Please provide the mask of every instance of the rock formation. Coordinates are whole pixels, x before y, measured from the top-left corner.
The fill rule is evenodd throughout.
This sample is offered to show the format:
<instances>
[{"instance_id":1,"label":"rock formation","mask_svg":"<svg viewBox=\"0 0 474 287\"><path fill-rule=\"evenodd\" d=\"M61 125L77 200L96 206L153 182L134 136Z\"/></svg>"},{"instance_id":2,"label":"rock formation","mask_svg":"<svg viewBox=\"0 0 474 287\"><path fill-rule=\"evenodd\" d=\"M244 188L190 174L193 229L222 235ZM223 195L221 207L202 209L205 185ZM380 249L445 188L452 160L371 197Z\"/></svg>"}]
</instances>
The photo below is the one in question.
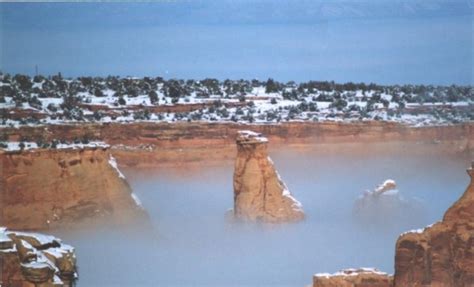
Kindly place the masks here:
<instances>
[{"instance_id":1,"label":"rock formation","mask_svg":"<svg viewBox=\"0 0 474 287\"><path fill-rule=\"evenodd\" d=\"M416 226L417 223L422 224L424 217L424 210L421 204L418 200L411 198L403 198L399 192L395 180L388 179L371 191L368 190L355 201L353 210L354 218L359 223L365 228L370 228L374 226L377 228L392 228L401 222L411 222Z\"/></svg>"},{"instance_id":2,"label":"rock formation","mask_svg":"<svg viewBox=\"0 0 474 287\"><path fill-rule=\"evenodd\" d=\"M313 287L391 287L393 283L393 277L383 272L370 268L362 268L358 269L346 269L333 274L323 273L315 274L313 277Z\"/></svg>"},{"instance_id":3,"label":"rock formation","mask_svg":"<svg viewBox=\"0 0 474 287\"><path fill-rule=\"evenodd\" d=\"M234 179L234 214L236 218L247 221L259 221L276 223L302 220L304 215L301 204L293 197L275 169L273 163L267 154L267 146L268 140L260 134L250 131L239 131L237 138L237 148L238 152L235 164Z\"/></svg>"},{"instance_id":4,"label":"rock formation","mask_svg":"<svg viewBox=\"0 0 474 287\"><path fill-rule=\"evenodd\" d=\"M8 231L6 228L0 228L0 286L19 286L23 287L46 286L73 286L74 282L77 278L76 265L76 259L73 247L62 243L61 240L52 236L34 233Z\"/></svg>"},{"instance_id":5,"label":"rock formation","mask_svg":"<svg viewBox=\"0 0 474 287\"><path fill-rule=\"evenodd\" d=\"M145 212L138 202L126 180L117 168L115 160L106 147L93 148L37 149L10 152L0 151L0 159L2 168L0 182L0 224L12 229L25 230L42 230L59 227L66 228L84 226L101 222L121 225L139 219L147 218Z\"/></svg>"},{"instance_id":6,"label":"rock formation","mask_svg":"<svg viewBox=\"0 0 474 287\"><path fill-rule=\"evenodd\" d=\"M437 287L474 287L474 161L467 171L471 179L469 186L461 198L448 209L441 221L422 229L406 232L399 237L396 244L395 265L395 273L393 277L393 287L422 287L426 286ZM329 274L316 274L313 279L313 287L342 286L390 286L391 277L380 272L374 279L371 274L362 275L344 272L336 273L337 276L329 276Z\"/></svg>"},{"instance_id":7,"label":"rock formation","mask_svg":"<svg viewBox=\"0 0 474 287\"><path fill-rule=\"evenodd\" d=\"M397 241L396 245L395 268L395 286L474 286L474 162L472 167L467 171L471 178L471 182L462 197L452 206L447 210L442 221L420 230L411 231L401 235Z\"/></svg>"}]
</instances>

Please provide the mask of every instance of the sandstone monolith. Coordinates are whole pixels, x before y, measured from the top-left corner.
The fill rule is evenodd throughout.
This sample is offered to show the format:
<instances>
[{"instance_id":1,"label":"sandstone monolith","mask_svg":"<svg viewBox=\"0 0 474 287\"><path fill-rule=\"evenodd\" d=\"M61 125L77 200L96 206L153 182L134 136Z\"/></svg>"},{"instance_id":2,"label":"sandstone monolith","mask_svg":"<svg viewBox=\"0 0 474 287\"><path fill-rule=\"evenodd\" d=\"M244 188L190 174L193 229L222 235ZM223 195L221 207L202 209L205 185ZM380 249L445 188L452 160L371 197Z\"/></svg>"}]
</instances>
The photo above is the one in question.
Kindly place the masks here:
<instances>
[{"instance_id":1,"label":"sandstone monolith","mask_svg":"<svg viewBox=\"0 0 474 287\"><path fill-rule=\"evenodd\" d=\"M276 223L298 221L304 219L304 214L301 203L292 196L287 187L276 170L272 161L267 153L267 149L268 139L257 133L250 131L240 131L236 139L237 147L237 157L235 162L234 179L233 183L234 187L234 214L237 219L248 221L258 221Z\"/></svg>"}]
</instances>

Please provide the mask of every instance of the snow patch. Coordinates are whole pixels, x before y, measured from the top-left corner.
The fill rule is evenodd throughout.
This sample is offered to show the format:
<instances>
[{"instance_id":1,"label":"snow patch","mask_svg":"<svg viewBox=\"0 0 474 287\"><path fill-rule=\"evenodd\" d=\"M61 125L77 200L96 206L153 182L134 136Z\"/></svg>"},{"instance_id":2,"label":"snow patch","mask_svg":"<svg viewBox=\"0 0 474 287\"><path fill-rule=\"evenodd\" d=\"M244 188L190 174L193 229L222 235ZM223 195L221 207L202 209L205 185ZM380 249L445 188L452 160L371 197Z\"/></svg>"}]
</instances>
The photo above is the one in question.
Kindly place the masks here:
<instances>
[{"instance_id":1,"label":"snow patch","mask_svg":"<svg viewBox=\"0 0 474 287\"><path fill-rule=\"evenodd\" d=\"M125 177L119 169L115 158L111 155L110 154L109 160L110 161L108 161L111 166L115 169L118 174L119 177L123 179L125 179Z\"/></svg>"},{"instance_id":2,"label":"snow patch","mask_svg":"<svg viewBox=\"0 0 474 287\"><path fill-rule=\"evenodd\" d=\"M403 236L407 234L420 234L427 230L436 224L441 222L442 221L438 221L423 228L415 229L404 232L399 236Z\"/></svg>"},{"instance_id":3,"label":"snow patch","mask_svg":"<svg viewBox=\"0 0 474 287\"><path fill-rule=\"evenodd\" d=\"M238 131L239 138L246 140L261 142L263 143L268 142L268 140L267 138L262 136L262 134L258 133L248 130L240 130L242 131Z\"/></svg>"},{"instance_id":4,"label":"snow patch","mask_svg":"<svg viewBox=\"0 0 474 287\"><path fill-rule=\"evenodd\" d=\"M314 274L314 277L321 277L328 278L336 276L345 276L343 277L350 276L356 276L360 274L367 274L388 275L387 273L379 271L378 269L372 267L366 268L368 267L364 267L356 269L354 268L350 268L339 271L331 274L329 273L318 273Z\"/></svg>"},{"instance_id":5,"label":"snow patch","mask_svg":"<svg viewBox=\"0 0 474 287\"><path fill-rule=\"evenodd\" d=\"M96 148L108 148L109 145L101 141L93 141L86 144L84 143L58 143L55 148L57 149L73 149ZM40 148L36 142L4 142L0 142L6 147L0 147L3 151L13 151L28 150L39 149ZM23 148L21 147L22 143L23 143ZM55 149L51 147L50 147L50 148Z\"/></svg>"},{"instance_id":6,"label":"snow patch","mask_svg":"<svg viewBox=\"0 0 474 287\"><path fill-rule=\"evenodd\" d=\"M132 191L131 196L135 202L137 206L140 206L141 208L142 204L142 203L138 196L133 192Z\"/></svg>"}]
</instances>

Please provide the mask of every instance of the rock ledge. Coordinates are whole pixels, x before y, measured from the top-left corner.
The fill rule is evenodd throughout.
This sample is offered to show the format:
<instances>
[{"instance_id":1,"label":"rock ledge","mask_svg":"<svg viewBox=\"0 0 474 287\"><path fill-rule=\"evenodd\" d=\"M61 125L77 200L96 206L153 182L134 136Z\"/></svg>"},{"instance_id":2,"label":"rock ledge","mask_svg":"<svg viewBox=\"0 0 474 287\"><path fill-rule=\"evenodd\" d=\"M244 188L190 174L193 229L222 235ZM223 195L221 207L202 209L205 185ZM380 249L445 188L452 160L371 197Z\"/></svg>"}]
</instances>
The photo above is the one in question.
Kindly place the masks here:
<instances>
[{"instance_id":1,"label":"rock ledge","mask_svg":"<svg viewBox=\"0 0 474 287\"><path fill-rule=\"evenodd\" d=\"M8 231L5 227L0 227L0 263L1 270L0 285L11 286L73 286L74 282L78 276L76 270L76 259L73 247L63 243L57 237L37 233Z\"/></svg>"}]
</instances>

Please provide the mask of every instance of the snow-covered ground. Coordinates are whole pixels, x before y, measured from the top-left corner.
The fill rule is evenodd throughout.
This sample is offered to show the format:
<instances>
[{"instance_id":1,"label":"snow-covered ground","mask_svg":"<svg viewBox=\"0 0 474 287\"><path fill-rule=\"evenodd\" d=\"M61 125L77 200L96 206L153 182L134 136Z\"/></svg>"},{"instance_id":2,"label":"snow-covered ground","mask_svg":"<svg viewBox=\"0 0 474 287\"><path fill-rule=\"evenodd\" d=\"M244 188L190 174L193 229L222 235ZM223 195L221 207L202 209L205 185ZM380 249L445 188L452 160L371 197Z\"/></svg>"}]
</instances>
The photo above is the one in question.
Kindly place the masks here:
<instances>
[{"instance_id":1,"label":"snow-covered ground","mask_svg":"<svg viewBox=\"0 0 474 287\"><path fill-rule=\"evenodd\" d=\"M44 143L44 146L38 146L38 143L34 142L22 142L6 141L4 142L0 141L0 150L9 151L29 150L33 149L44 148L69 149L73 149L96 148L106 148L110 146L104 142L98 141L93 141L86 143Z\"/></svg>"},{"instance_id":2,"label":"snow-covered ground","mask_svg":"<svg viewBox=\"0 0 474 287\"><path fill-rule=\"evenodd\" d=\"M291 121L328 121L351 122L377 120L398 122L416 126L448 124L474 120L474 96L471 87L395 86L363 86L359 89L349 86L351 90L343 90L339 84L320 82L333 85L335 89L329 89L321 84L324 89L314 88L312 82L299 84L291 83L286 84L271 82L230 81L209 83L204 81L151 80L134 78L90 79L86 81L82 79L29 79L0 75L0 127L12 127L89 122L110 123L127 123L139 121L156 122L221 122L272 123ZM186 109L175 109L183 105L195 105Z\"/></svg>"}]
</instances>

